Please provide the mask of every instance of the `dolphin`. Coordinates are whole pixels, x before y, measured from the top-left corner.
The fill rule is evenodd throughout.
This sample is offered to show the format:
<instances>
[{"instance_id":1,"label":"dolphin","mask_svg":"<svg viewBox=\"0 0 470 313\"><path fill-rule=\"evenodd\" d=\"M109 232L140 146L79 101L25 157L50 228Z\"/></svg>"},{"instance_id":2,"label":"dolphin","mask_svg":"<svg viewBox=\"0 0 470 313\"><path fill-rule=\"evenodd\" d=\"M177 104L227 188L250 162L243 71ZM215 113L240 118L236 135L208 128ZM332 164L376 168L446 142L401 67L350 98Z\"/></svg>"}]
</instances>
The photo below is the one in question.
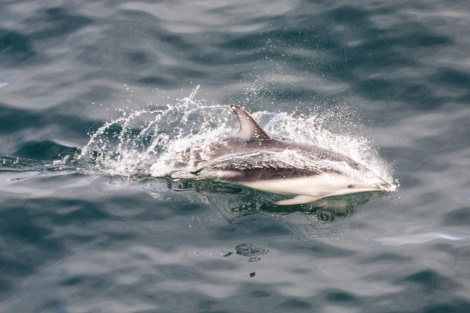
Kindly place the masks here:
<instances>
[{"instance_id":1,"label":"dolphin","mask_svg":"<svg viewBox=\"0 0 470 313\"><path fill-rule=\"evenodd\" d=\"M364 192L384 191L389 192L394 190L395 186L380 178L365 166L342 154L316 146L313 146L271 138L248 112L238 105L232 105L231 108L238 118L239 124L239 131L231 137L217 141L204 147L193 147L184 151L182 161L172 164L177 168L192 169L188 171L175 171L170 174L170 178L211 179L217 181L237 184L258 190L278 194L291 195L291 198L275 202L279 205L295 205L313 202L327 197Z\"/></svg>"}]
</instances>

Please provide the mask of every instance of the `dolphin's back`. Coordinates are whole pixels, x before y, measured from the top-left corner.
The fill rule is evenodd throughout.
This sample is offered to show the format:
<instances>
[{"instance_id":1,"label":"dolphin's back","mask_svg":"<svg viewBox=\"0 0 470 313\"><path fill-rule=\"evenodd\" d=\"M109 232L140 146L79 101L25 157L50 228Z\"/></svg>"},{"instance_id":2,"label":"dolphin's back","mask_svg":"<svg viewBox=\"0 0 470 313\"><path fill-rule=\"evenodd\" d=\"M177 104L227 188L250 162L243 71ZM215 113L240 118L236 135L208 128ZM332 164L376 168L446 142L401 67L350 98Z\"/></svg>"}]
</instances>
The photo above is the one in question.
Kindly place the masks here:
<instances>
[{"instance_id":1,"label":"dolphin's back","mask_svg":"<svg viewBox=\"0 0 470 313\"><path fill-rule=\"evenodd\" d=\"M285 151L293 151L307 158L312 161L320 161L345 162L354 169L361 169L362 165L348 157L342 154L322 148L314 146L310 146L281 140L270 139L249 139L247 140L236 137L230 137L215 143L209 148L211 160L229 157L229 156L248 155L264 152L271 152L273 153Z\"/></svg>"}]
</instances>

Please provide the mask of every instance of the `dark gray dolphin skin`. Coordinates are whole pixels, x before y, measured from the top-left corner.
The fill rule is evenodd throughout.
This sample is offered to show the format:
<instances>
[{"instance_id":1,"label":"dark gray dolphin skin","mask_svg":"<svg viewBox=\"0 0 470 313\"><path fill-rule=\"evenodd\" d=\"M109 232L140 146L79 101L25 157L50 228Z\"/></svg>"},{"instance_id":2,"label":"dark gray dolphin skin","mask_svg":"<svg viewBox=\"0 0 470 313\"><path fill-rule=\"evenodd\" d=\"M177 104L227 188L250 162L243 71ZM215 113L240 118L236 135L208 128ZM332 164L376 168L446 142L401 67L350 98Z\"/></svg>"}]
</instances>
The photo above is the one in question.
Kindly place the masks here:
<instances>
[{"instance_id":1,"label":"dark gray dolphin skin","mask_svg":"<svg viewBox=\"0 0 470 313\"><path fill-rule=\"evenodd\" d=\"M232 108L238 119L241 128L234 136L215 142L203 150L191 149L192 165L196 170L190 172L198 179L209 178L217 181L228 182L242 185L255 189L273 193L292 195L291 199L277 201L277 205L292 205L308 203L327 197L361 192L380 191L392 191L396 188L376 175L363 165L342 154L315 146L310 146L297 143L273 139L265 132L249 113L239 106L232 104ZM277 156L286 151L295 153L302 158L312 161L307 165L303 162L290 162ZM176 174L172 178L178 178Z\"/></svg>"}]
</instances>

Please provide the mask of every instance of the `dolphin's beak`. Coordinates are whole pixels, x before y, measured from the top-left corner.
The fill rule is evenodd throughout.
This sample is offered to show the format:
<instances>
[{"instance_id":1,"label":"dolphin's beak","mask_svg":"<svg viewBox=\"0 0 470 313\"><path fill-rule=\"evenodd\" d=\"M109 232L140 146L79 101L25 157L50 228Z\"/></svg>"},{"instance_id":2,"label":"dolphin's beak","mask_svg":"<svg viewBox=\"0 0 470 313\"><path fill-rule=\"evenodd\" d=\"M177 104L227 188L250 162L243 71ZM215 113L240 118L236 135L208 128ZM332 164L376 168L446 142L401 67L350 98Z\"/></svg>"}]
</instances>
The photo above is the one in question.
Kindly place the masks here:
<instances>
[{"instance_id":1,"label":"dolphin's beak","mask_svg":"<svg viewBox=\"0 0 470 313\"><path fill-rule=\"evenodd\" d=\"M394 191L396 188L396 186L384 181L382 181L376 185L378 189L383 191L390 192Z\"/></svg>"}]
</instances>

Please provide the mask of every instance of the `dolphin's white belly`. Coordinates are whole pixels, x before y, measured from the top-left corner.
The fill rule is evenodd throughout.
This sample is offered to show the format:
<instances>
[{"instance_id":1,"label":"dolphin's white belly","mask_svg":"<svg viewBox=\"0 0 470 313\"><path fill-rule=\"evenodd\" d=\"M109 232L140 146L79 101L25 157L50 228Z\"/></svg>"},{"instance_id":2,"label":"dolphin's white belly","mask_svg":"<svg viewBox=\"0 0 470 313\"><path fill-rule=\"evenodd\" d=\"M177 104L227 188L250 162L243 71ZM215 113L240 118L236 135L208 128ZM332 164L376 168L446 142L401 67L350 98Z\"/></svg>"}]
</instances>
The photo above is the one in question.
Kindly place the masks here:
<instances>
[{"instance_id":1,"label":"dolphin's white belly","mask_svg":"<svg viewBox=\"0 0 470 313\"><path fill-rule=\"evenodd\" d=\"M291 199L283 200L276 203L280 205L291 205L311 202L326 197L331 196L348 194L362 192L386 190L382 187L383 181L379 178L371 181L369 180L365 183L354 179L350 177L338 174L325 173L323 174L312 176L281 179L264 180L244 182L238 182L241 184L251 188L273 193L298 195Z\"/></svg>"}]
</instances>

